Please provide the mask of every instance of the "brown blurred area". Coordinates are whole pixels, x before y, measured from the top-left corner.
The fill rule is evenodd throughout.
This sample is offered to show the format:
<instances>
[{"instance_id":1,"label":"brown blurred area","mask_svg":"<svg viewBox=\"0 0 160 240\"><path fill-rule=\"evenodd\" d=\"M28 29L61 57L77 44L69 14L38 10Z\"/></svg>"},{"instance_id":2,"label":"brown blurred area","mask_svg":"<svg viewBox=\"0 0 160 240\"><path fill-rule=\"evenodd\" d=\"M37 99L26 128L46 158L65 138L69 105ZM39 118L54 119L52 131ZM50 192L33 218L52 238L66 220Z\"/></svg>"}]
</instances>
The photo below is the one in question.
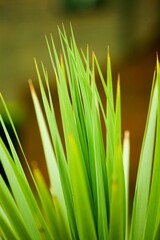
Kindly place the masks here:
<instances>
[{"instance_id":1,"label":"brown blurred area","mask_svg":"<svg viewBox=\"0 0 160 240\"><path fill-rule=\"evenodd\" d=\"M67 6L67 0L34 0L24 1L17 0L13 1L0 1L0 91L4 97L9 107L20 136L21 141L29 163L36 161L39 167L47 178L42 147L28 85L28 79L32 78L36 89L38 91L36 74L33 59L35 56L39 63L42 59L48 70L52 82L53 100L58 113L58 102L53 72L51 66L44 38L45 34L48 36L52 33L58 50L60 47L58 36L57 25L61 26L63 22L68 33L70 21L71 22L79 48L86 49L86 45L89 44L90 50L94 50L100 63L104 75L106 75L106 56L108 44L110 49L112 64L114 89L116 90L117 75L120 73L122 98L122 127L123 131L126 129L130 131L131 141L131 155L130 178L131 197L133 194L138 162L147 113L149 99L156 59L156 52L160 52L160 4L158 0L149 1L139 0L135 1L131 0L111 1L104 0L99 2L94 0L88 0L88 4L81 6L80 0L76 6L72 4L72 0ZM102 91L102 99L104 98Z\"/></svg>"}]
</instances>

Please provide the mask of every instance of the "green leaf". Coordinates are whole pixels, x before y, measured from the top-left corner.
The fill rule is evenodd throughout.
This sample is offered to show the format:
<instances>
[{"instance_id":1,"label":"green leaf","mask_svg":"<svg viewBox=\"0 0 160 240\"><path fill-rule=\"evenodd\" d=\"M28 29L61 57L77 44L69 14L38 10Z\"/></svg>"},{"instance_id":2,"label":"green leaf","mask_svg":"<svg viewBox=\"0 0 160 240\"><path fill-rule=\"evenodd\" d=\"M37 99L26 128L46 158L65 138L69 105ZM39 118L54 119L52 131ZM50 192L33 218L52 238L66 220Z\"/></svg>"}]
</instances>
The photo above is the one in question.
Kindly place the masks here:
<instances>
[{"instance_id":1,"label":"green leaf","mask_svg":"<svg viewBox=\"0 0 160 240\"><path fill-rule=\"evenodd\" d=\"M0 205L2 208L2 210L0 212L0 221L3 233L5 234L8 239L18 239L23 239L25 240L34 239L29 233L28 229L26 228L29 227L25 223L15 203L13 198L6 185L4 181L0 175ZM8 238L8 235L12 236L12 238Z\"/></svg>"},{"instance_id":2,"label":"green leaf","mask_svg":"<svg viewBox=\"0 0 160 240\"><path fill-rule=\"evenodd\" d=\"M157 114L158 94L158 90L157 81L153 86L151 95L149 108L146 126L143 140L139 166L138 170L138 174L137 176L135 193L133 207L132 219L131 224L131 239L141 240L143 236L146 219L147 215L147 211L149 195L150 183L152 166L152 162L154 146L155 136L155 131Z\"/></svg>"},{"instance_id":3,"label":"green leaf","mask_svg":"<svg viewBox=\"0 0 160 240\"><path fill-rule=\"evenodd\" d=\"M11 116L8 109L6 104L1 94L0 95L0 99L2 103L8 118L9 122L10 123L12 128L17 141L23 156L26 164L29 169L29 166L23 150L22 146L20 141L15 127Z\"/></svg>"},{"instance_id":4,"label":"green leaf","mask_svg":"<svg viewBox=\"0 0 160 240\"><path fill-rule=\"evenodd\" d=\"M109 238L110 240L119 239L125 239L125 225L126 227L125 218L126 205L125 202L126 199L125 194L125 184L124 175L123 162L122 155L121 134L121 113L120 92L120 84L118 79L117 88L116 110L115 119L115 123L114 140L115 138L114 147L114 158L113 169L112 182L110 210L110 221Z\"/></svg>"},{"instance_id":5,"label":"green leaf","mask_svg":"<svg viewBox=\"0 0 160 240\"><path fill-rule=\"evenodd\" d=\"M68 173L68 165L66 168L66 157L65 157L62 145L58 131L56 131L56 133L53 137L52 132L53 127L55 130L57 127L55 123L55 128L53 125L55 121L53 106L52 108L52 112L53 122L50 122L49 124L52 137L59 165L59 168L61 176L63 189L65 198L68 216L71 228L72 233L76 239L78 235L76 224L75 221L75 217L73 207L73 202L71 194L71 190L70 181ZM53 68L55 72L57 71L55 66L53 60L50 47L48 42L47 40L47 44L51 60ZM63 69L61 70L62 72L64 71L64 66L60 66L59 64L60 64L58 59L56 54L56 56L58 67L62 67ZM55 45L52 39L51 37L52 43L52 45ZM56 53L55 46L52 47ZM63 78L65 78L64 74L62 74ZM58 80L58 75L57 77L57 82ZM42 94L42 98L43 96L45 94ZM63 79L64 81L66 80L64 79ZM65 85L66 87L66 82ZM47 113L48 115L48 110Z\"/></svg>"},{"instance_id":6,"label":"green leaf","mask_svg":"<svg viewBox=\"0 0 160 240\"><path fill-rule=\"evenodd\" d=\"M157 122L156 139L155 154L154 159L154 163L153 170L151 187L150 194L148 209L147 215L147 219L145 229L144 239L153 239L154 237L160 221L160 211L159 213L160 205L160 191L157 190L157 186L159 185L160 175L160 129L160 69L158 59L157 60L157 78L156 82L158 83L158 111Z\"/></svg>"},{"instance_id":7,"label":"green leaf","mask_svg":"<svg viewBox=\"0 0 160 240\"><path fill-rule=\"evenodd\" d=\"M127 240L129 235L128 233L129 233L128 231L129 221L128 217L129 213L129 168L130 162L129 164L130 156L130 138L129 134L130 135L129 131L125 131L124 135L123 146L123 162L124 170L125 186L125 192L126 202L125 200L126 206L126 213L125 220L126 224L125 229L125 239Z\"/></svg>"},{"instance_id":8,"label":"green leaf","mask_svg":"<svg viewBox=\"0 0 160 240\"><path fill-rule=\"evenodd\" d=\"M33 87L32 83L30 81L30 85L32 97L36 113L37 121L38 121L39 129L41 136L44 151L47 167L49 176L51 187L52 192L59 200L65 215L66 215L66 208L61 184L59 172L53 149L50 139L50 138L46 125L43 115L37 96Z\"/></svg>"},{"instance_id":9,"label":"green leaf","mask_svg":"<svg viewBox=\"0 0 160 240\"><path fill-rule=\"evenodd\" d=\"M106 108L107 121L106 134L106 149L107 167L108 184L109 188L109 196L111 200L111 192L112 180L113 168L114 162L113 164L114 154L114 136L115 120L114 113L113 115L114 109L113 91L112 80L111 63L110 59L109 50L108 48L107 61L107 86L108 92Z\"/></svg>"},{"instance_id":10,"label":"green leaf","mask_svg":"<svg viewBox=\"0 0 160 240\"><path fill-rule=\"evenodd\" d=\"M48 192L47 186L46 186L43 178L40 172L37 168L34 168L34 174L38 187L40 195L40 199L43 207L47 223L52 234L53 239L66 239L71 239L70 232L70 231L68 228L68 223L67 225L66 220L63 215L62 213L61 215L60 207L57 209L55 205L55 202L56 197L53 197L53 200L51 193ZM61 218L59 220L59 216L60 214ZM58 200L58 199L56 200L57 202Z\"/></svg>"},{"instance_id":11,"label":"green leaf","mask_svg":"<svg viewBox=\"0 0 160 240\"><path fill-rule=\"evenodd\" d=\"M79 237L81 239L93 239L93 240L97 239L95 228L95 225L89 196L88 189L86 182L86 178L84 170L84 168L82 165L81 155L78 149L77 144L74 139L72 135L68 135L69 147L69 153L70 151L69 160L69 166L70 174L72 189L73 198L75 211L76 220L78 229Z\"/></svg>"},{"instance_id":12,"label":"green leaf","mask_svg":"<svg viewBox=\"0 0 160 240\"><path fill-rule=\"evenodd\" d=\"M21 176L21 180L19 182L22 187L23 185L24 195L25 193L26 202L27 200L29 205L31 209L31 211L35 214L33 215L37 215L38 220L39 219L41 227L43 224L45 234L48 239L50 239L46 224L45 223L42 215L35 199L33 195L33 193L29 185L26 177L21 165L19 158L11 140L8 132L5 126L2 118L0 116L0 120L4 131L10 147L11 152L13 156L13 159L18 170ZM37 191L37 187L32 174L31 175L36 189ZM29 168L30 174L31 172Z\"/></svg>"},{"instance_id":13,"label":"green leaf","mask_svg":"<svg viewBox=\"0 0 160 240\"><path fill-rule=\"evenodd\" d=\"M98 102L94 88L96 87L93 83L93 90L92 111L92 123L93 129L92 129L94 149L94 157L91 161L95 161L95 174L97 190L97 200L98 230L98 238L101 239L108 239L108 213L107 204L108 198L107 200L108 190L107 174L106 167L106 161L104 147L102 134L100 124L100 120L98 108Z\"/></svg>"},{"instance_id":14,"label":"green leaf","mask_svg":"<svg viewBox=\"0 0 160 240\"><path fill-rule=\"evenodd\" d=\"M10 239L15 240L19 238L13 228L13 226L9 221L9 220L6 215L1 206L0 209L0 227L1 225L0 230L0 238L1 240L1 236L5 236L6 239Z\"/></svg>"},{"instance_id":15,"label":"green leaf","mask_svg":"<svg viewBox=\"0 0 160 240\"><path fill-rule=\"evenodd\" d=\"M12 192L17 203L18 207L25 222L28 230L30 234L33 239L40 239L40 235L38 229L33 215L34 213L32 212L30 207L26 199L24 184L24 180L22 175L20 174L15 165L4 144L2 141L2 139L0 139L0 159L3 167L7 176Z\"/></svg>"},{"instance_id":16,"label":"green leaf","mask_svg":"<svg viewBox=\"0 0 160 240\"><path fill-rule=\"evenodd\" d=\"M16 152L15 148L10 137L4 122L1 115L0 116L0 122L4 131L6 137L9 145L10 149L11 152L14 160L19 170L23 175L25 178L25 175L22 167L18 156Z\"/></svg>"}]
</instances>

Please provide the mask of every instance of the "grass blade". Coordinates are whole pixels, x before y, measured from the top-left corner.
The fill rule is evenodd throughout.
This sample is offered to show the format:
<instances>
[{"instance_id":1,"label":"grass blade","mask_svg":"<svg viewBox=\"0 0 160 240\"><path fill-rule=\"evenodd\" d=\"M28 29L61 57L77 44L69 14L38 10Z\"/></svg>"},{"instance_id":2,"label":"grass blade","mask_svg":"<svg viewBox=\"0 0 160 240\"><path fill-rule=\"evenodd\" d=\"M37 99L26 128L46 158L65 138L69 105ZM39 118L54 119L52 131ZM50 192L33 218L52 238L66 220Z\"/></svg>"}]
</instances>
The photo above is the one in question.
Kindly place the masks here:
<instances>
[{"instance_id":1,"label":"grass blade","mask_svg":"<svg viewBox=\"0 0 160 240\"><path fill-rule=\"evenodd\" d=\"M56 240L57 239L61 240L62 239L71 239L70 232L68 228L68 224L66 224L66 220L63 215L63 214L59 214L59 209L56 209L55 207L55 198L54 196L52 200L52 196L48 191L47 186L46 186L43 178L40 172L37 168L34 168L34 174L38 187L40 194L40 198L45 214L47 222L49 226L49 228L52 234L52 238ZM60 219L59 220L59 215L61 215L62 218ZM58 200L58 199L56 200L57 202Z\"/></svg>"},{"instance_id":2,"label":"grass blade","mask_svg":"<svg viewBox=\"0 0 160 240\"><path fill-rule=\"evenodd\" d=\"M35 238L31 237L28 231L20 213L14 201L12 196L7 187L5 184L5 183L1 176L0 177L0 200L0 204L2 208L2 209L0 212L0 219L1 227L3 227L4 225L3 231L6 230L4 233L8 237L8 234L13 235L13 238L8 238L9 239L14 239L18 237L18 239L22 239L26 240L33 239ZM9 228L7 220L11 224L12 228L12 230ZM4 215L5 212L5 217Z\"/></svg>"},{"instance_id":3,"label":"grass blade","mask_svg":"<svg viewBox=\"0 0 160 240\"><path fill-rule=\"evenodd\" d=\"M157 81L155 85L153 85L150 102L148 115L147 120L142 147L140 158L140 160L136 184L135 194L134 198L133 209L131 225L131 239L141 240L143 236L147 213L147 209L149 194L150 184L152 165L153 152L154 148L155 132L156 121L157 115L158 93L158 90Z\"/></svg>"},{"instance_id":4,"label":"grass blade","mask_svg":"<svg viewBox=\"0 0 160 240\"><path fill-rule=\"evenodd\" d=\"M66 208L64 200L60 178L57 164L53 150L50 139L45 122L41 109L39 102L33 87L32 83L30 81L30 85L32 97L36 113L38 123L44 150L47 167L50 180L51 187L51 191L53 191L53 195L57 196L64 211L65 216L66 214Z\"/></svg>"},{"instance_id":5,"label":"grass blade","mask_svg":"<svg viewBox=\"0 0 160 240\"><path fill-rule=\"evenodd\" d=\"M112 184L111 200L110 213L110 226L109 239L112 240L117 239L121 240L125 239L125 212L126 210L125 199L126 201L125 192L124 169L123 168L122 150L121 139L121 113L120 92L120 83L118 78L117 89L116 109L115 120L115 128L114 133L115 135L114 140L115 138L114 146L115 150L114 155L114 163L113 167Z\"/></svg>"},{"instance_id":6,"label":"grass blade","mask_svg":"<svg viewBox=\"0 0 160 240\"><path fill-rule=\"evenodd\" d=\"M97 201L98 221L98 238L101 239L108 239L108 213L107 204L106 204L108 200L106 196L108 193L108 188L106 167L106 163L104 147L101 129L99 120L100 121L98 109L98 101L96 97L96 93L94 89L93 91L92 118L92 124L93 128L92 130L93 134L94 154L94 159L92 159L92 161L94 160L95 162L95 173L97 189ZM93 90L95 86L93 82ZM97 139L99 139L98 143Z\"/></svg>"},{"instance_id":7,"label":"grass blade","mask_svg":"<svg viewBox=\"0 0 160 240\"><path fill-rule=\"evenodd\" d=\"M3 238L1 239L5 238L3 239L10 239L14 240L18 239L18 237L14 229L13 228L12 224L10 223L8 218L7 218L6 214L3 210L1 206L0 209L0 227L1 225L0 230L0 240L2 236Z\"/></svg>"},{"instance_id":8,"label":"grass blade","mask_svg":"<svg viewBox=\"0 0 160 240\"><path fill-rule=\"evenodd\" d=\"M71 228L71 232L76 239L78 235L77 230L74 213L73 206L73 202L71 194L71 189L69 176L68 171L68 167L64 151L62 144L60 135L58 129L57 123L56 121L54 109L51 98L51 94L50 89L48 83L48 78L44 69L43 65L42 65L44 76L48 91L50 104L49 104L44 88L42 81L37 64L36 63L36 68L38 77L41 94L44 107L47 119L50 132L52 140L52 144L53 144L56 156L59 172L61 180L62 187L66 205L69 223Z\"/></svg>"},{"instance_id":9,"label":"grass blade","mask_svg":"<svg viewBox=\"0 0 160 240\"><path fill-rule=\"evenodd\" d=\"M113 91L112 80L111 63L110 59L109 50L108 48L107 61L107 86L108 92L106 108L107 121L106 134L106 147L107 173L108 179L109 193L109 197L111 200L111 192L112 180L113 168L114 150L114 136L115 120L114 113L113 115L114 109Z\"/></svg>"},{"instance_id":10,"label":"grass blade","mask_svg":"<svg viewBox=\"0 0 160 240\"><path fill-rule=\"evenodd\" d=\"M160 211L159 213L160 205L160 191L157 191L157 186L159 185L160 173L160 147L159 149L160 143L160 68L159 63L157 58L157 72L158 92L158 108L157 125L156 140L155 153L153 170L151 187L150 194L148 210L147 215L147 219L145 229L144 239L154 239L155 234L157 229L160 222Z\"/></svg>"},{"instance_id":11,"label":"grass blade","mask_svg":"<svg viewBox=\"0 0 160 240\"><path fill-rule=\"evenodd\" d=\"M126 224L125 229L125 239L127 240L129 235L128 229L129 223L128 219L129 209L129 166L130 150L129 133L129 131L125 131L123 145L123 162L124 170L125 186L125 190L126 202L125 200L126 204L126 213L125 220Z\"/></svg>"},{"instance_id":12,"label":"grass blade","mask_svg":"<svg viewBox=\"0 0 160 240\"><path fill-rule=\"evenodd\" d=\"M19 209L25 221L26 221L26 225L29 232L33 239L41 239L35 220L33 214L29 205L26 199L26 197L23 191L25 191L24 186L22 188L22 182L23 178L21 174L18 171L14 163L5 146L1 139L0 140L0 150L1 162L6 174L11 188Z\"/></svg>"},{"instance_id":13,"label":"grass blade","mask_svg":"<svg viewBox=\"0 0 160 240\"><path fill-rule=\"evenodd\" d=\"M75 212L78 230L80 239L91 239L95 240L97 239L94 222L93 215L89 198L88 191L86 184L86 178L85 173L82 166L82 160L80 159L81 155L78 151L78 149L75 140L72 135L70 135L68 140L69 140L70 151L69 164L70 173L72 188L73 199L75 208Z\"/></svg>"}]
</instances>

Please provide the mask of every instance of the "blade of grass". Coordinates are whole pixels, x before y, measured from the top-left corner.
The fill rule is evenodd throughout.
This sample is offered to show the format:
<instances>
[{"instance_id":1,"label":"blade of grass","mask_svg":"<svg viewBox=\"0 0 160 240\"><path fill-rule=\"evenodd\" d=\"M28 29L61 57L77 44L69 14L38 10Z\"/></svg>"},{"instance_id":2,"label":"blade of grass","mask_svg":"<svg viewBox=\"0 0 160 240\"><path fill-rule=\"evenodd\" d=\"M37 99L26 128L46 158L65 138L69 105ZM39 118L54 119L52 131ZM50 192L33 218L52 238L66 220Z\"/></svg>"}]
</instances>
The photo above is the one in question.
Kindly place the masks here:
<instances>
[{"instance_id":1,"label":"blade of grass","mask_svg":"<svg viewBox=\"0 0 160 240\"><path fill-rule=\"evenodd\" d=\"M112 186L110 212L110 219L109 238L110 240L119 239L125 239L125 225L126 227L125 218L125 212L126 206L125 199L126 201L125 192L125 184L124 175L123 164L122 155L121 134L121 113L120 92L120 83L118 78L117 89L116 108L115 121L114 140L115 138L114 147L114 162L113 169L112 182Z\"/></svg>"},{"instance_id":2,"label":"blade of grass","mask_svg":"<svg viewBox=\"0 0 160 240\"><path fill-rule=\"evenodd\" d=\"M78 134L77 129L75 118L74 110L72 105L71 102L68 89L67 86L66 81L64 78L64 76L61 67L56 51L54 44L54 43L52 44L57 68L59 73L59 77L57 80L58 93L59 97L61 113L62 118L62 122L64 134L65 139L66 149L69 149L68 144L68 137L70 134L74 135L74 137L78 146L79 151L81 152L80 142ZM84 159L82 156L81 161L83 161L83 164L82 162L83 169L85 173L86 178L86 182L90 198L90 202L91 201L90 190L88 181L88 177L86 173L86 168ZM69 154L70 154L68 150L67 152L67 158ZM68 119L70 119L69 123L68 120ZM79 65L78 62L77 65Z\"/></svg>"},{"instance_id":3,"label":"blade of grass","mask_svg":"<svg viewBox=\"0 0 160 240\"><path fill-rule=\"evenodd\" d=\"M50 57L54 72L55 72L57 83L57 88L59 85L59 78L62 82L63 80L64 86L62 87L66 88L66 80L64 79L64 75L62 70L61 69L61 65L58 58L52 37L51 35L52 46L54 54L56 61L56 67L54 63L51 50L48 40L46 38L49 53ZM77 235L77 230L74 219L75 219L75 215L74 214L71 218L71 226L73 229L72 233L73 232L76 238ZM58 155L61 159L61 149L59 149L58 144L56 144L57 152ZM68 121L68 120L66 121L62 121L63 128L64 134L64 139L65 137L65 131L64 122L67 123ZM71 207L72 209L72 199L69 199L71 200L67 206ZM65 89L63 93L64 94L67 96L67 89ZM68 210L70 217L72 213L72 211ZM57 70L58 68L59 70L59 75L57 74ZM64 189L66 193L67 195L67 189L64 188ZM66 150L67 148L67 143L65 138L66 146ZM68 199L70 198L66 198L66 200L70 200ZM59 100L60 100L60 96L59 96ZM61 111L61 115L62 117L62 113ZM60 93L58 93L59 95L60 95ZM57 69L56 68L57 65ZM72 110L71 111L72 113ZM63 120L63 117L62 118Z\"/></svg>"},{"instance_id":4,"label":"blade of grass","mask_svg":"<svg viewBox=\"0 0 160 240\"><path fill-rule=\"evenodd\" d=\"M33 194L32 190L31 190L24 172L21 165L18 155L12 142L8 132L6 128L3 120L0 115L0 120L4 131L9 144L10 148L13 158L14 161L17 168L17 169L22 176L21 177L20 184L23 185L23 189L25 190L25 196L26 200L27 200L32 212L36 215L40 222L40 225L43 226L44 230L45 233L47 238L50 239L49 234L47 227L45 223L42 215L35 199L33 195ZM34 183L36 190L38 190L36 185L34 181ZM32 175L32 179L34 180L33 177Z\"/></svg>"},{"instance_id":5,"label":"blade of grass","mask_svg":"<svg viewBox=\"0 0 160 240\"><path fill-rule=\"evenodd\" d=\"M18 145L20 149L26 165L29 172L32 180L35 186L36 189L36 185L29 165L26 157L21 144L15 127L13 121L6 104L1 94L0 95L0 99L7 115L8 119L12 129L17 141ZM25 175L23 174L23 168L22 170L21 164L19 160L18 156L15 151L15 149L8 133L3 121L3 120L1 116L1 123L4 131L6 135L7 140L11 151L15 162L16 163L18 168L20 169L23 175L25 179ZM31 194L31 191L30 192Z\"/></svg>"},{"instance_id":6,"label":"blade of grass","mask_svg":"<svg viewBox=\"0 0 160 240\"><path fill-rule=\"evenodd\" d=\"M79 237L83 239L94 239L96 238L94 225L94 221L91 208L92 205L91 200L91 194L90 190L88 177L86 173L86 168L83 156L80 145L80 141L77 130L75 114L74 110L69 97L69 94L64 76L62 73L61 66L58 59L55 48L53 43L53 50L55 55L56 61L56 65L60 72L58 82L57 80L58 93L59 97L63 128L67 152L67 156L69 167L70 176L71 182L71 186L76 220L78 229ZM77 62L77 66L82 63ZM86 226L90 226L89 228ZM69 118L69 123L68 121Z\"/></svg>"},{"instance_id":7,"label":"blade of grass","mask_svg":"<svg viewBox=\"0 0 160 240\"><path fill-rule=\"evenodd\" d=\"M25 155L21 144L17 133L16 130L16 129L14 125L13 121L8 109L6 104L3 98L1 92L0 95L0 99L3 105L6 112L8 118L11 125L16 138L21 151L27 164L28 167L28 163L27 163Z\"/></svg>"},{"instance_id":8,"label":"blade of grass","mask_svg":"<svg viewBox=\"0 0 160 240\"><path fill-rule=\"evenodd\" d=\"M13 227L9 221L4 211L3 210L1 206L0 209L0 240L2 236L3 238L1 239L5 238L3 239L8 239L17 240L18 238L18 237L15 231L14 231Z\"/></svg>"},{"instance_id":9,"label":"blade of grass","mask_svg":"<svg viewBox=\"0 0 160 240\"><path fill-rule=\"evenodd\" d=\"M1 115L0 116L0 122L4 131L6 137L10 148L10 150L12 154L14 160L16 164L20 171L23 175L25 178L25 175L22 167L18 156L16 152L15 148L10 137L4 122Z\"/></svg>"},{"instance_id":10,"label":"blade of grass","mask_svg":"<svg viewBox=\"0 0 160 240\"><path fill-rule=\"evenodd\" d=\"M86 121L86 112L88 112L89 105L88 107L89 102L88 100L90 95L91 95L89 91L87 95L86 93L86 89L90 90L89 89L88 82L89 82L88 78L88 74L84 71L84 67L81 62L82 62L81 58L80 58L78 50L76 44L72 38L71 41L71 49L70 47L65 34L64 32L64 35L60 31L61 41L66 68L68 68L69 65L70 71L66 71L72 73L68 76L70 95L71 93L71 101L73 105L75 120L78 134L80 142L83 155L85 160L85 164L89 181L90 183L91 181L90 164L89 157L89 153L88 148L89 146L87 138ZM63 45L67 46L66 47L66 54L65 51L64 47ZM86 68L88 68L89 67L87 62L86 64ZM73 54L74 51L74 56Z\"/></svg>"},{"instance_id":11,"label":"blade of grass","mask_svg":"<svg viewBox=\"0 0 160 240\"><path fill-rule=\"evenodd\" d=\"M95 90L94 89L95 85L93 82L93 93L92 116L93 136L94 142L93 140L94 146L94 159L92 159L92 161L94 160L95 162L96 178L97 191L98 211L98 238L101 239L108 239L108 223L107 210L107 206L106 191L108 191L107 187L108 187L107 179L107 175L105 161L105 156L104 147L101 129L100 124L100 119L98 111L98 103Z\"/></svg>"},{"instance_id":12,"label":"blade of grass","mask_svg":"<svg viewBox=\"0 0 160 240\"><path fill-rule=\"evenodd\" d=\"M40 132L43 146L46 162L48 170L49 177L50 179L51 189L53 193L59 200L62 208L67 219L66 211L66 208L63 194L60 177L58 168L54 153L51 143L50 139L45 122L40 105L36 94L33 86L31 82L30 81L30 85L31 93L35 109Z\"/></svg>"},{"instance_id":13,"label":"blade of grass","mask_svg":"<svg viewBox=\"0 0 160 240\"><path fill-rule=\"evenodd\" d=\"M114 113L114 107L113 92L112 79L111 64L109 50L108 48L107 61L107 84L108 94L106 106L107 123L106 134L106 147L107 173L108 179L109 193L109 197L111 200L111 192L113 168L114 150L113 152L114 146L114 133L115 121L113 111Z\"/></svg>"},{"instance_id":14,"label":"blade of grass","mask_svg":"<svg viewBox=\"0 0 160 240\"><path fill-rule=\"evenodd\" d=\"M45 80L47 87L49 97L50 105L49 104L44 88L42 81L37 64L36 63L36 68L38 77L41 94L44 107L48 123L49 128L51 135L52 141L55 151L60 175L62 187L64 195L67 211L69 221L71 229L71 231L75 239L78 236L73 207L73 202L71 194L71 190L70 181L68 173L68 167L67 163L62 144L56 121L54 109L52 102L50 89L48 81L48 75L47 77L43 64L42 67L43 71Z\"/></svg>"},{"instance_id":15,"label":"blade of grass","mask_svg":"<svg viewBox=\"0 0 160 240\"><path fill-rule=\"evenodd\" d=\"M24 185L22 187L22 184L24 184L23 177L19 172L16 167L4 144L1 138L0 140L0 150L1 162L6 174L11 188L19 209L20 210L26 224L28 230L33 239L41 239L36 223L34 217L34 212L32 212L30 207L26 199L26 195L24 194L25 190Z\"/></svg>"},{"instance_id":16,"label":"blade of grass","mask_svg":"<svg viewBox=\"0 0 160 240\"><path fill-rule=\"evenodd\" d=\"M151 187L150 194L148 210L147 215L147 219L145 229L144 239L154 239L155 233L157 228L160 221L159 213L158 209L160 209L160 191L157 191L157 186L159 185L160 173L160 160L159 162L160 156L160 110L160 68L159 63L157 58L157 80L156 80L158 83L158 109L157 122L156 139L155 154L154 159L154 163L153 170Z\"/></svg>"},{"instance_id":17,"label":"blade of grass","mask_svg":"<svg viewBox=\"0 0 160 240\"><path fill-rule=\"evenodd\" d=\"M0 95L0 99L7 115L9 122L12 128L17 141L23 156L27 167L31 175L32 178L32 172L31 174L30 168L25 155L20 141L15 127L11 116L8 109L6 104L3 98L1 92ZM19 166L21 169L20 163ZM11 145L10 148L12 149ZM13 155L13 152L12 153ZM16 159L15 160L16 162Z\"/></svg>"},{"instance_id":18,"label":"blade of grass","mask_svg":"<svg viewBox=\"0 0 160 240\"><path fill-rule=\"evenodd\" d=\"M27 227L28 227L24 222L20 213L14 201L12 196L7 187L5 184L4 179L3 181L2 176L0 176L0 204L2 208L2 211L0 211L1 226L3 230L7 230L3 233L9 235L10 234L14 235L13 239L18 236L18 239L22 239L26 240L33 239L35 238L31 237L28 231ZM11 225L13 230L10 231L10 230L7 223L5 218L4 217L4 212ZM12 239L12 238L8 238L8 239ZM2 227L4 226L5 228Z\"/></svg>"},{"instance_id":19,"label":"blade of grass","mask_svg":"<svg viewBox=\"0 0 160 240\"><path fill-rule=\"evenodd\" d=\"M125 220L126 224L125 229L125 239L127 240L129 235L128 229L129 223L128 219L129 209L129 166L130 150L130 142L129 131L125 131L123 143L123 164L124 170L125 184L125 188L126 204L126 213Z\"/></svg>"},{"instance_id":20,"label":"blade of grass","mask_svg":"<svg viewBox=\"0 0 160 240\"><path fill-rule=\"evenodd\" d=\"M70 152L69 163L70 174L72 187L73 198L74 202L77 225L80 239L91 239L95 240L97 239L94 222L93 215L89 198L88 194L88 190L86 184L86 182L84 172L82 167L82 163L81 158L80 160L81 155L78 150L75 140L72 135L70 135L68 141L69 139L69 143L70 149L69 147Z\"/></svg>"},{"instance_id":21,"label":"blade of grass","mask_svg":"<svg viewBox=\"0 0 160 240\"><path fill-rule=\"evenodd\" d=\"M87 175L83 157L77 132L74 115L67 91L63 82L58 82L58 90L61 110L63 127L67 152L67 156L69 167L70 176L71 182L73 199L75 210L75 214L77 225L78 230L80 238L85 239L95 239L95 230L93 227L94 223L91 208L91 194ZM72 136L71 139L74 139L74 144L73 146L70 142L70 136ZM74 146L75 144L76 150L76 154L75 152ZM82 195L80 200L79 195ZM90 231L86 230L90 228ZM86 237L90 235L90 238ZM68 118L70 120L68 123ZM84 221L85 218L85 223Z\"/></svg>"},{"instance_id":22,"label":"blade of grass","mask_svg":"<svg viewBox=\"0 0 160 240\"><path fill-rule=\"evenodd\" d=\"M147 213L147 209L149 194L150 184L152 165L153 152L154 148L155 135L155 131L157 112L158 95L157 82L156 83L156 84L153 83L148 113L146 126L143 140L141 153L140 156L140 161L138 171L135 193L133 207L131 225L131 236L130 234L131 239L141 240L143 236Z\"/></svg>"},{"instance_id":23,"label":"blade of grass","mask_svg":"<svg viewBox=\"0 0 160 240\"><path fill-rule=\"evenodd\" d=\"M108 183L109 191L109 199L110 201L111 194L111 190L110 188L112 180L112 173L114 154L114 136L115 120L114 105L113 96L112 81L111 64L109 52L108 50L107 61L107 86L106 84L99 65L97 60L96 56L94 56L96 65L97 67L98 73L100 77L101 82L103 86L106 97L106 103L107 101L106 108L107 108L106 117L104 117L104 121L106 126L106 146L107 164L106 162L107 168ZM104 115L103 113L103 109L102 112L103 116Z\"/></svg>"},{"instance_id":24,"label":"blade of grass","mask_svg":"<svg viewBox=\"0 0 160 240\"><path fill-rule=\"evenodd\" d=\"M160 232L160 220L158 226L156 233L155 231L155 234L154 239L157 240L159 240ZM160 211L159 212L160 214Z\"/></svg>"},{"instance_id":25,"label":"blade of grass","mask_svg":"<svg viewBox=\"0 0 160 240\"><path fill-rule=\"evenodd\" d=\"M58 240L65 239L71 239L70 232L68 229L68 225L66 223L66 219L64 219L63 213L61 219L58 219L57 214L59 217L59 214L58 209L55 209L54 199L55 197L52 198L51 194L49 193L46 185L42 176L40 172L37 168L34 168L34 174L39 190L40 194L40 198L45 214L50 230L52 233L53 239L60 239Z\"/></svg>"},{"instance_id":26,"label":"blade of grass","mask_svg":"<svg viewBox=\"0 0 160 240\"><path fill-rule=\"evenodd\" d=\"M26 200L27 200L32 212L36 215L39 220L41 226L43 226L45 234L48 239L50 239L48 230L45 222L39 208L35 198L34 197L33 193L30 187L24 172L21 165L18 155L14 147L8 132L4 124L3 120L0 115L0 120L2 124L3 129L7 138L11 150L12 156L13 154L13 159L19 172L22 176L21 177L20 184L23 185L23 189L25 190L25 196ZM34 180L34 185L35 185L37 192L38 190ZM32 178L33 180L33 175Z\"/></svg>"}]
</instances>

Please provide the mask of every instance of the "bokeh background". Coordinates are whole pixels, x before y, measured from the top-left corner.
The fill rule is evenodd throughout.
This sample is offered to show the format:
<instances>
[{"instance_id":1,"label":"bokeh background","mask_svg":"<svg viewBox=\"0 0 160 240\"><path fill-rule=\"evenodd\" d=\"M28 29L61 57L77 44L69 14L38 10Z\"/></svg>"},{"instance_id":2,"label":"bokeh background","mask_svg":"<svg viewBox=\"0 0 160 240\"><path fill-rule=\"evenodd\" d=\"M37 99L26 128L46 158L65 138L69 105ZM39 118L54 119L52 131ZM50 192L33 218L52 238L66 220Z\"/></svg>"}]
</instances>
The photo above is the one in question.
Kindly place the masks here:
<instances>
[{"instance_id":1,"label":"bokeh background","mask_svg":"<svg viewBox=\"0 0 160 240\"><path fill-rule=\"evenodd\" d=\"M121 77L122 99L122 123L123 129L129 129L131 137L130 191L132 197L134 189L140 150L147 112L149 98L156 60L156 53L160 52L160 0L29 0L25 1L17 0L0 0L0 90L9 108L19 134L24 149L29 162L37 161L39 166L44 173L47 180L46 169L38 129L30 95L28 84L28 79L32 79L36 87L37 79L34 64L34 57L40 62L42 59L48 69L49 75L54 83L54 78L48 54L44 36L52 34L58 50L60 47L58 36L57 25L61 27L64 23L67 32L69 32L71 22L79 48L86 49L86 45L89 44L90 50L94 50L97 56L104 74L106 74L106 60L107 48L109 45L111 55L113 72L114 88L116 87L117 76L119 72ZM56 90L53 82L53 96L54 104L58 106ZM1 104L0 111L3 112ZM2 135L2 129L0 133Z\"/></svg>"}]
</instances>

